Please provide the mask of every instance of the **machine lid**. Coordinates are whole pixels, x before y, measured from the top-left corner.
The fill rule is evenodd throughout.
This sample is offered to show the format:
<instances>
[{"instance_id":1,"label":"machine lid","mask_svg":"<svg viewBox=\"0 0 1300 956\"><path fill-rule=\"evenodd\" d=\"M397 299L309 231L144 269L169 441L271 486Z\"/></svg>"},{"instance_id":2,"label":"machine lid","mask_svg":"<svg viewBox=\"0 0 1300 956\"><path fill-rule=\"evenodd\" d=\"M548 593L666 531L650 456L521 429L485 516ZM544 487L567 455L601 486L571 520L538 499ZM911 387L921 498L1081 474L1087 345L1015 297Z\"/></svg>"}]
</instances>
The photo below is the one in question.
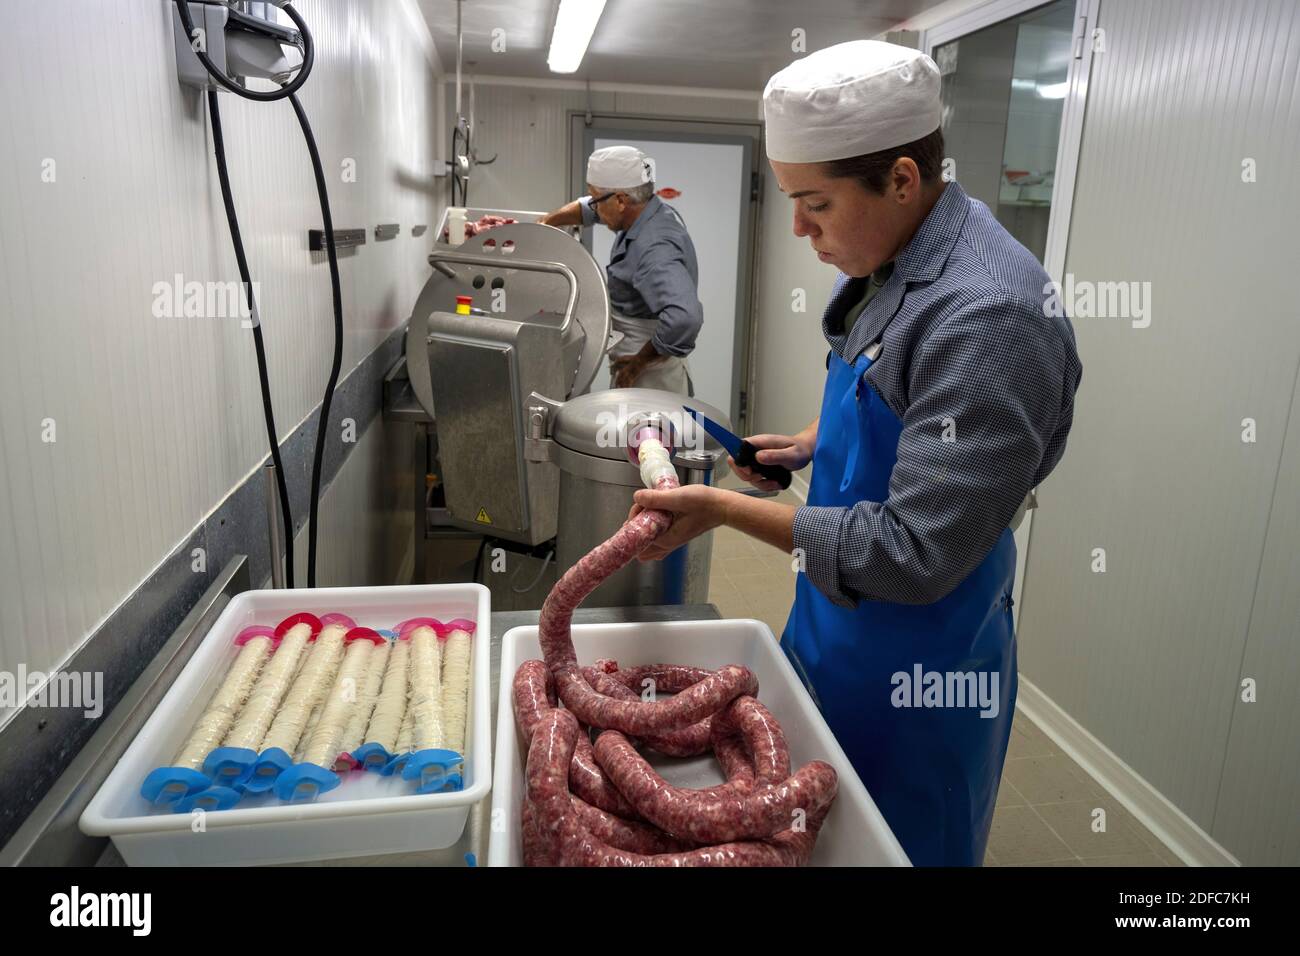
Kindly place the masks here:
<instances>
[{"instance_id":1,"label":"machine lid","mask_svg":"<svg viewBox=\"0 0 1300 956\"><path fill-rule=\"evenodd\" d=\"M726 457L726 452L682 407L688 406L730 428L730 418L720 410L697 399L659 390L621 387L578 396L562 404L554 414L549 435L555 442L570 450L599 458L627 461L629 433L652 420L671 431L675 453L700 451L714 459Z\"/></svg>"}]
</instances>

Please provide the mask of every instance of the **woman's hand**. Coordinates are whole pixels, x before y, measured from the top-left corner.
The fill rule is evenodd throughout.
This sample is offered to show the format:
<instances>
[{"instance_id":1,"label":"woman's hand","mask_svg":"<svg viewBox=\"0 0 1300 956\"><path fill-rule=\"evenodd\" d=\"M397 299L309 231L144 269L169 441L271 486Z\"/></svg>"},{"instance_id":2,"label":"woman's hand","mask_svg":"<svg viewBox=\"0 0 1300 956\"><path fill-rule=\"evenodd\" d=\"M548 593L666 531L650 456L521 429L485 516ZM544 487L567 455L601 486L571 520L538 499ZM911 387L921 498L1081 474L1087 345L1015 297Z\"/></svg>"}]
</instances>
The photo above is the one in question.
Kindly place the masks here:
<instances>
[{"instance_id":1,"label":"woman's hand","mask_svg":"<svg viewBox=\"0 0 1300 956\"><path fill-rule=\"evenodd\" d=\"M757 459L759 463L781 465L793 472L803 468L811 461L815 445L816 433L814 428L811 433L807 430L795 436L764 434L746 437L747 441L757 449ZM739 478L764 491L781 490L777 482L763 477L752 469L739 466L729 455L728 462Z\"/></svg>"},{"instance_id":2,"label":"woman's hand","mask_svg":"<svg viewBox=\"0 0 1300 956\"><path fill-rule=\"evenodd\" d=\"M629 519L644 510L661 510L673 514L673 524L667 532L655 541L638 556L640 561L659 560L683 544L725 523L728 498L734 493L713 487L701 485L689 485L675 489L659 491L642 489L634 494L635 503L629 514Z\"/></svg>"}]
</instances>

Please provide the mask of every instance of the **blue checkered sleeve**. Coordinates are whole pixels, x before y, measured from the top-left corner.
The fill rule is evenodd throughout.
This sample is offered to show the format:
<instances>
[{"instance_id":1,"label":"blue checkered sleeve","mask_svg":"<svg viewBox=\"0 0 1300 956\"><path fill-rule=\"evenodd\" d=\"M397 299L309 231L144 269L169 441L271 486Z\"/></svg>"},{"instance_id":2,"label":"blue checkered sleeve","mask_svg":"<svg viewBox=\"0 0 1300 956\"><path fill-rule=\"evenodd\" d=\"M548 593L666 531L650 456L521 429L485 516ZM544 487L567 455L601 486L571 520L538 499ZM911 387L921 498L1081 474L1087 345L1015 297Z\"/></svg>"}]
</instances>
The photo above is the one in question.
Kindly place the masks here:
<instances>
[{"instance_id":1,"label":"blue checkered sleeve","mask_svg":"<svg viewBox=\"0 0 1300 956\"><path fill-rule=\"evenodd\" d=\"M930 604L948 594L980 564L1041 476L1045 460L1054 464L1061 451L1053 446L1062 430L1062 394L1072 393L1076 382L1066 344L1046 323L1038 305L1006 292L991 292L945 317L913 351L897 455L885 501L861 501L851 507L800 507L795 514L793 536L809 580L836 605L853 607L862 599L908 604Z\"/></svg>"}]
</instances>

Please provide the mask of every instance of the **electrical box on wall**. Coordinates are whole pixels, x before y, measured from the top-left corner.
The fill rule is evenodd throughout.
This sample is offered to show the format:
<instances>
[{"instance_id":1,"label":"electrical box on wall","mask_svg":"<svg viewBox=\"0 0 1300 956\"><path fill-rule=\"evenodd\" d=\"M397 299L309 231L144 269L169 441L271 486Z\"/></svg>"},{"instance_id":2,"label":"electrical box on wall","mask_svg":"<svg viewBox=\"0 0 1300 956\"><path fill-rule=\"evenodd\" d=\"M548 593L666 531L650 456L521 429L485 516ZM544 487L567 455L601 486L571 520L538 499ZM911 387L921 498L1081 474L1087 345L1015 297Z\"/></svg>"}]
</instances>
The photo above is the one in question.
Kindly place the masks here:
<instances>
[{"instance_id":1,"label":"electrical box on wall","mask_svg":"<svg viewBox=\"0 0 1300 956\"><path fill-rule=\"evenodd\" d=\"M242 84L251 77L279 80L287 77L302 65L302 36L297 30L283 26L270 19L272 5L264 3L248 4L260 11L265 9L266 16L254 15L211 0L192 0L187 5L196 30L193 37L186 37L184 26L174 3L172 10L178 77L183 84L205 89L222 90L221 86L213 80L196 54L196 49L204 50L219 70Z\"/></svg>"}]
</instances>

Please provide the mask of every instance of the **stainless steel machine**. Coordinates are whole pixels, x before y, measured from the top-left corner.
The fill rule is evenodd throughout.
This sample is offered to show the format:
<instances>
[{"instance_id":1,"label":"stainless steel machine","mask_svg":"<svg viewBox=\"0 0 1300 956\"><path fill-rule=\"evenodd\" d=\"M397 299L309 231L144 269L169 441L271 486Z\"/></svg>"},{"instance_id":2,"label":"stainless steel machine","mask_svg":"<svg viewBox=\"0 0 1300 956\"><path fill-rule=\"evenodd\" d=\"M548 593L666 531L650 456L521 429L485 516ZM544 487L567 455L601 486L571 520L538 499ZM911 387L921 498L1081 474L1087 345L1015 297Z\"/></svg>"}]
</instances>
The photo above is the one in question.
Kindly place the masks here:
<instances>
[{"instance_id":1,"label":"stainless steel machine","mask_svg":"<svg viewBox=\"0 0 1300 956\"><path fill-rule=\"evenodd\" d=\"M455 247L439 240L428 259L433 271L414 307L407 332L404 376L418 409L404 416L427 427L440 500L426 510L436 518L418 522L426 537L479 535L510 543L536 560L547 554L534 583L532 606L538 606L554 578L623 523L641 479L628 457L627 428L650 420L661 424L683 483L713 483L725 467L726 453L681 411L684 401L718 421L728 421L721 410L665 392L629 388L589 394L590 385L619 333L611 331L604 271L570 233L531 221L493 227ZM707 600L711 536L706 536L663 561L628 567L585 602L593 606L668 604ZM470 209L471 217L491 212L522 220L538 214ZM490 575L480 575L494 590L502 584Z\"/></svg>"},{"instance_id":2,"label":"stainless steel machine","mask_svg":"<svg viewBox=\"0 0 1300 956\"><path fill-rule=\"evenodd\" d=\"M726 419L720 411L708 404L663 391L631 388L605 390L558 403L536 394L530 397L527 454L531 460L552 462L560 471L559 522L557 557L561 569L569 567L612 534L627 518L634 491L644 486L635 459L635 435L650 426L671 451L680 484L711 484L726 471L726 452L682 411L685 403L717 421ZM699 536L661 561L632 563L608 578L584 603L590 606L708 603L712 532Z\"/></svg>"},{"instance_id":3,"label":"stainless steel machine","mask_svg":"<svg viewBox=\"0 0 1300 956\"><path fill-rule=\"evenodd\" d=\"M435 421L448 523L528 545L540 544L556 535L558 478L553 469L524 460L522 399L533 391L563 399L587 391L610 345L609 303L602 272L585 248L562 230L533 222L499 226L454 247L439 242L428 259L434 271L413 308L407 334L407 371L414 394ZM468 314L457 313L457 297L469 297Z\"/></svg>"}]
</instances>

